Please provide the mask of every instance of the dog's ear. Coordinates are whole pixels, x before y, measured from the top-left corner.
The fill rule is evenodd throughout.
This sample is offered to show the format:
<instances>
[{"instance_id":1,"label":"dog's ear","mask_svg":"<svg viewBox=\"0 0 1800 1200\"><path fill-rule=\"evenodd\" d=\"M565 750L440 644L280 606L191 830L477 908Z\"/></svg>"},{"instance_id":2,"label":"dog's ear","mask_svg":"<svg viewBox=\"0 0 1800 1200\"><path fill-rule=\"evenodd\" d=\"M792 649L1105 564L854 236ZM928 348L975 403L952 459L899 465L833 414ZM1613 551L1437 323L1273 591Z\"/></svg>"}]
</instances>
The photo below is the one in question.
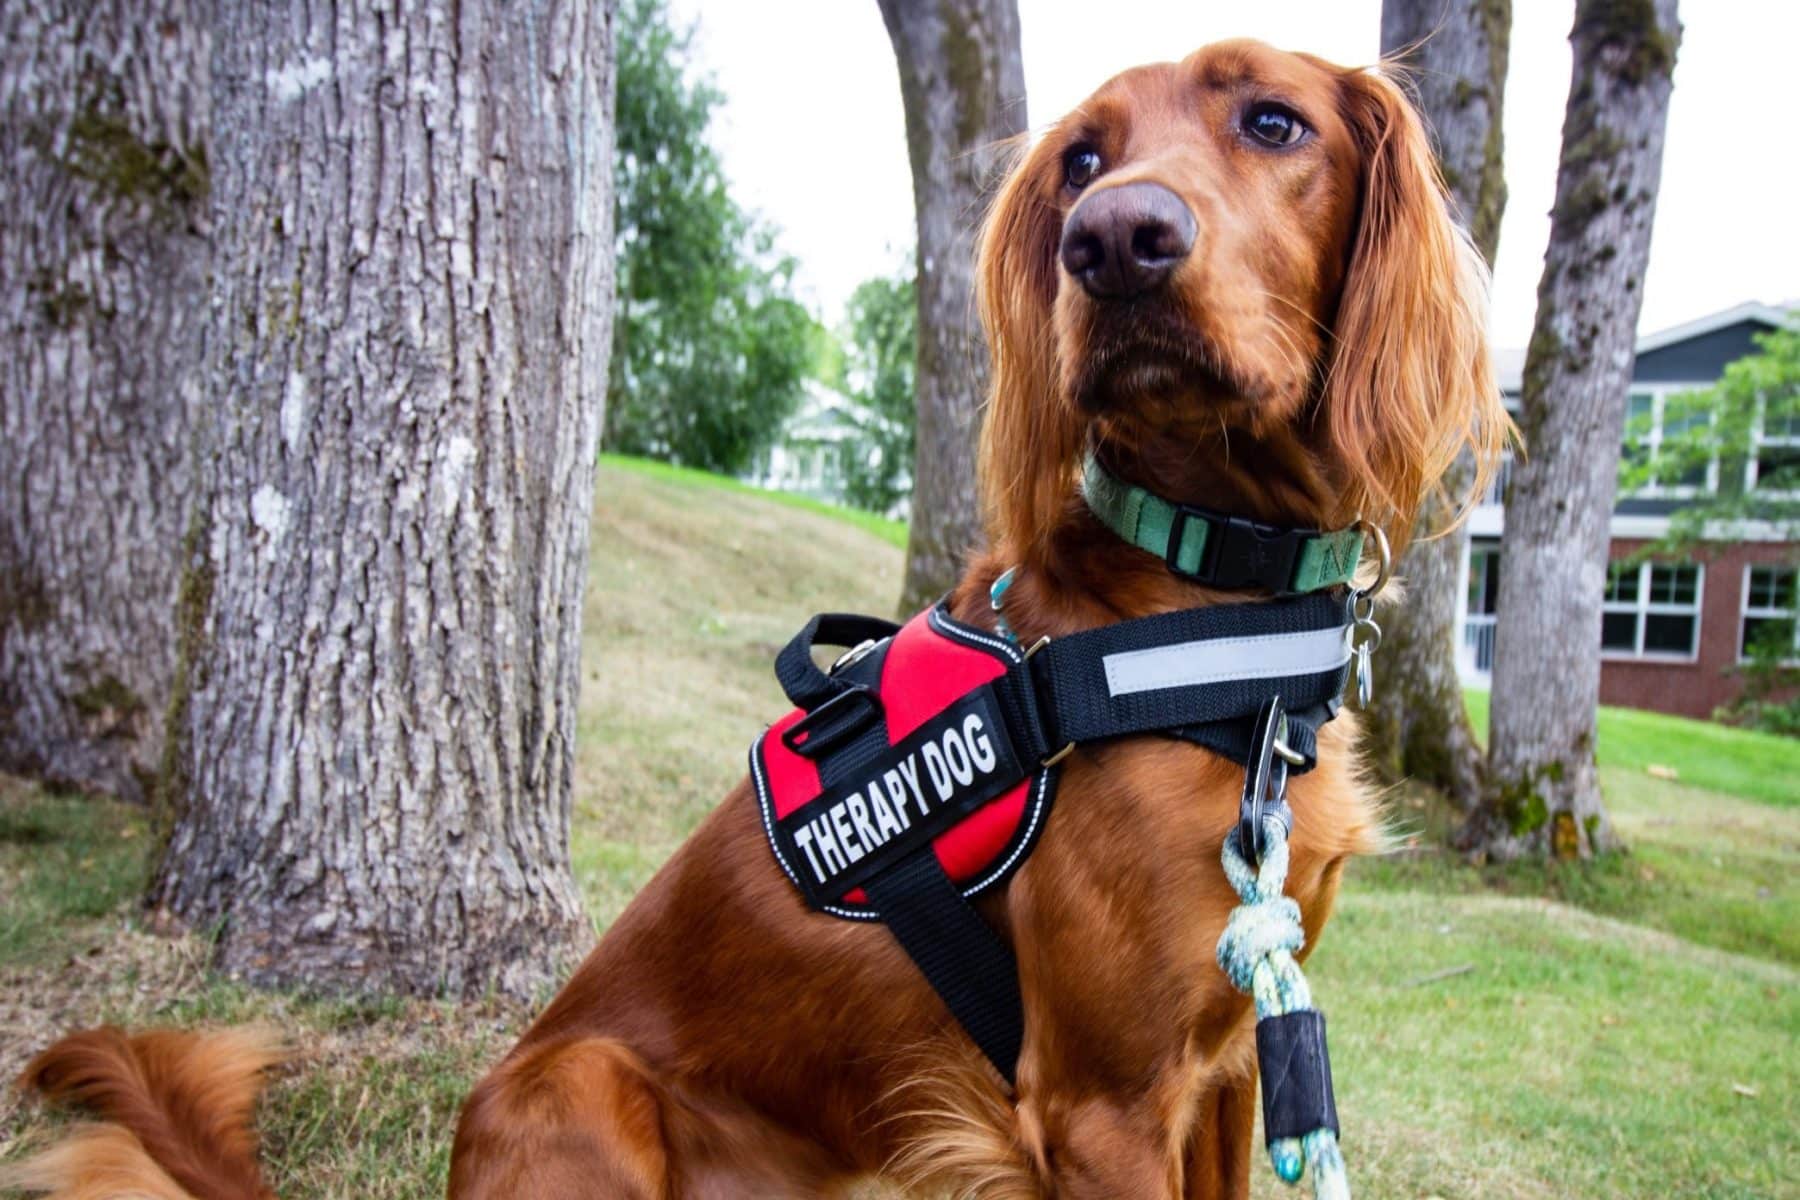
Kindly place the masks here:
<instances>
[{"instance_id":1,"label":"dog's ear","mask_svg":"<svg viewBox=\"0 0 1800 1200\"><path fill-rule=\"evenodd\" d=\"M1459 453L1473 451L1477 476L1467 495L1445 497L1460 516L1486 488L1512 429L1496 386L1487 334L1487 267L1463 231L1456 226L1425 128L1398 85L1374 70L1344 74L1341 106L1364 159L1359 221L1333 334L1333 352L1323 396L1323 418L1334 458L1345 475L1343 520L1360 514L1382 526L1397 548L1405 543L1420 505Z\"/></svg>"},{"instance_id":2,"label":"dog's ear","mask_svg":"<svg viewBox=\"0 0 1800 1200\"><path fill-rule=\"evenodd\" d=\"M1072 493L1085 425L1059 384L1053 328L1062 215L1054 199L1059 179L1052 138L1043 138L1034 149L1025 150L996 197L983 229L978 269L978 300L990 354L990 395L981 434L981 476L990 543L1015 559L1030 558L1055 526Z\"/></svg>"}]
</instances>

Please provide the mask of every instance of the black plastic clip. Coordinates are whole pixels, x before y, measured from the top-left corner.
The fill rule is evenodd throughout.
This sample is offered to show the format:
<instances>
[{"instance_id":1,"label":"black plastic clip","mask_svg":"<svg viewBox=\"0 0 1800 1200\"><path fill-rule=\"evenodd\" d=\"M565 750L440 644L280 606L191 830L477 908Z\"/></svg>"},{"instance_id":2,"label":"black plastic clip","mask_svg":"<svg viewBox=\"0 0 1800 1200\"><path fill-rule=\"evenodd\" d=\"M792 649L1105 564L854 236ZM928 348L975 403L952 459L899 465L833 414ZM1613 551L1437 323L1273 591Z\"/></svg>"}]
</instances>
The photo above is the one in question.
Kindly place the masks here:
<instances>
[{"instance_id":1,"label":"black plastic clip","mask_svg":"<svg viewBox=\"0 0 1800 1200\"><path fill-rule=\"evenodd\" d=\"M879 695L864 685L850 685L811 711L781 733L781 740L791 751L809 759L818 758L858 733L871 721L881 716L883 710Z\"/></svg>"},{"instance_id":2,"label":"black plastic clip","mask_svg":"<svg viewBox=\"0 0 1800 1200\"><path fill-rule=\"evenodd\" d=\"M1216 513L1186 505L1175 505L1164 559L1171 572L1222 589L1265 588L1280 595L1291 592L1297 563L1307 531L1265 525L1235 516ZM1200 561L1192 572L1181 567L1179 559L1189 522L1204 521L1211 527Z\"/></svg>"},{"instance_id":3,"label":"black plastic clip","mask_svg":"<svg viewBox=\"0 0 1800 1200\"><path fill-rule=\"evenodd\" d=\"M1288 717L1278 695L1270 698L1259 710L1251 738L1237 832L1239 852L1252 867L1260 863L1266 849L1262 818L1275 815L1291 833L1293 816L1286 800L1289 762L1277 747L1286 747Z\"/></svg>"}]
</instances>

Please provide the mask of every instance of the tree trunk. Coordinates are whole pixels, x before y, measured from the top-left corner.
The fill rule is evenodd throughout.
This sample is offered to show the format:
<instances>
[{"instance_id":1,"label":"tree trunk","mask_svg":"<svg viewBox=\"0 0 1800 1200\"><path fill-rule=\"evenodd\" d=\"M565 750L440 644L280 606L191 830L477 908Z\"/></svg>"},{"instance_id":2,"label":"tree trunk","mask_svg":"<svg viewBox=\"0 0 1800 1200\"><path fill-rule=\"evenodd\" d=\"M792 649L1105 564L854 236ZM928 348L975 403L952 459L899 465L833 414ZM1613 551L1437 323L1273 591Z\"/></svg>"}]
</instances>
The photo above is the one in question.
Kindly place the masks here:
<instances>
[{"instance_id":1,"label":"tree trunk","mask_svg":"<svg viewBox=\"0 0 1800 1200\"><path fill-rule=\"evenodd\" d=\"M141 800L161 758L163 716L175 662L171 633L182 538L192 499L192 445L207 257L207 17L182 0L39 0L0 5L0 343L0 766L58 784Z\"/></svg>"},{"instance_id":2,"label":"tree trunk","mask_svg":"<svg viewBox=\"0 0 1800 1200\"><path fill-rule=\"evenodd\" d=\"M968 550L982 539L981 516L975 483L976 445L989 361L974 318L974 242L977 225L998 175L1000 142L1026 129L1026 108L1018 13L1014 0L879 0L898 64L907 129L917 223L917 291L916 450L908 551L900 609L908 615L933 601L957 581Z\"/></svg>"},{"instance_id":3,"label":"tree trunk","mask_svg":"<svg viewBox=\"0 0 1800 1200\"><path fill-rule=\"evenodd\" d=\"M1406 585L1405 602L1382 611L1381 685L1363 716L1365 758L1390 782L1411 777L1441 789L1465 812L1480 798L1484 763L1481 745L1468 718L1457 668L1457 616L1468 537L1465 525L1450 532L1414 540L1396 566ZM1501 120L1511 21L1511 0L1383 0L1381 34L1382 53L1405 65L1414 97L1431 128L1439 164L1473 240L1487 262L1494 259L1505 202ZM1474 464L1465 456L1444 476L1442 496L1429 498L1419 518L1420 535L1439 534L1454 521L1458 503L1474 479Z\"/></svg>"},{"instance_id":4,"label":"tree trunk","mask_svg":"<svg viewBox=\"0 0 1800 1200\"><path fill-rule=\"evenodd\" d=\"M184 676L167 779L175 821L152 897L183 921L217 929L220 965L262 984L432 992L527 991L559 971L559 958L589 936L570 871L568 840L582 594L608 346L611 283L612 2L545 7L444 0L393 9L356 0L300 9L272 0L220 5L213 36L215 279L205 374L213 427L203 517L186 564L182 610Z\"/></svg>"},{"instance_id":5,"label":"tree trunk","mask_svg":"<svg viewBox=\"0 0 1800 1200\"><path fill-rule=\"evenodd\" d=\"M1507 512L1498 608L1489 778L1482 804L1464 829L1464 844L1493 858L1552 853L1560 857L1586 856L1614 845L1595 766L1601 619L1610 525L1644 272L1651 238L1673 66L1680 35L1676 0L1620 4L1605 0L1578 0L1573 31L1573 72L1550 236L1524 375L1522 426L1528 454L1515 472Z\"/></svg>"}]
</instances>

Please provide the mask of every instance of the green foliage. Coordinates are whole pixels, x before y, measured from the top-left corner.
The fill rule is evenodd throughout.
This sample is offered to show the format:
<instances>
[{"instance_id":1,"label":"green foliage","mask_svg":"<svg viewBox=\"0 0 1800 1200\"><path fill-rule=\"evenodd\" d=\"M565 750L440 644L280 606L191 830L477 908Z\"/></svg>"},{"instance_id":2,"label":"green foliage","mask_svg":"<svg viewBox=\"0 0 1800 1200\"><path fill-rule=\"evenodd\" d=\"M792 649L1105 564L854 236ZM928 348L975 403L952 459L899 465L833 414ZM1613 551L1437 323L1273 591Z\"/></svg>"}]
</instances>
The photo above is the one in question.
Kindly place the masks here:
<instances>
[{"instance_id":1,"label":"green foliage","mask_svg":"<svg viewBox=\"0 0 1800 1200\"><path fill-rule=\"evenodd\" d=\"M1744 683L1743 690L1734 702L1718 715L1764 732L1800 739L1800 672L1795 669L1795 619L1766 621L1749 643L1747 660L1740 668Z\"/></svg>"},{"instance_id":2,"label":"green foliage","mask_svg":"<svg viewBox=\"0 0 1800 1200\"><path fill-rule=\"evenodd\" d=\"M915 377L917 353L917 308L914 270L909 266L891 275L867 279L854 290L848 303L841 342L843 350L836 386L880 418L864 427L860 438L840 444L840 462L848 503L877 512L886 512L909 490L915 454Z\"/></svg>"},{"instance_id":3,"label":"green foliage","mask_svg":"<svg viewBox=\"0 0 1800 1200\"><path fill-rule=\"evenodd\" d=\"M1790 540L1800 536L1800 453L1764 457L1751 487L1747 467L1756 451L1759 430L1800 437L1800 326L1757 334L1758 352L1731 363L1714 387L1669 399L1664 419L1665 435L1656 456L1628 456L1621 463L1620 491L1638 489L1657 480L1704 472L1717 460L1719 488L1673 515L1668 541L1657 548L1681 553L1692 549L1707 535L1740 538L1751 524L1773 525ZM1628 442L1642 436L1647 418L1641 415L1627 431Z\"/></svg>"},{"instance_id":4,"label":"green foliage","mask_svg":"<svg viewBox=\"0 0 1800 1200\"><path fill-rule=\"evenodd\" d=\"M1762 445L1761 435L1800 439L1800 324L1757 335L1758 352L1730 364L1715 387L1669 399L1664 416L1664 438L1656 454L1627 455L1621 462L1620 491L1639 489L1655 481L1704 476L1715 470L1719 486L1674 513L1666 537L1646 549L1645 554L1705 555L1707 543L1743 541L1758 529L1793 548L1800 543L1800 440L1781 446ZM1795 670L1792 623L1769 622L1749 648L1749 661L1740 668L1746 684L1740 698L1719 715L1769 731L1800 736L1800 670ZM1627 444L1640 439L1647 416L1627 430ZM1788 565L1800 568L1800 553L1793 553Z\"/></svg>"},{"instance_id":5,"label":"green foliage","mask_svg":"<svg viewBox=\"0 0 1800 1200\"><path fill-rule=\"evenodd\" d=\"M663 0L626 0L619 13L616 154L617 301L604 442L612 450L725 472L740 472L775 433L800 396L801 383L815 355L815 322L792 295L793 261L777 253L772 232L738 207L728 191L719 157L706 136L722 94L692 71L692 29L676 29Z\"/></svg>"}]
</instances>

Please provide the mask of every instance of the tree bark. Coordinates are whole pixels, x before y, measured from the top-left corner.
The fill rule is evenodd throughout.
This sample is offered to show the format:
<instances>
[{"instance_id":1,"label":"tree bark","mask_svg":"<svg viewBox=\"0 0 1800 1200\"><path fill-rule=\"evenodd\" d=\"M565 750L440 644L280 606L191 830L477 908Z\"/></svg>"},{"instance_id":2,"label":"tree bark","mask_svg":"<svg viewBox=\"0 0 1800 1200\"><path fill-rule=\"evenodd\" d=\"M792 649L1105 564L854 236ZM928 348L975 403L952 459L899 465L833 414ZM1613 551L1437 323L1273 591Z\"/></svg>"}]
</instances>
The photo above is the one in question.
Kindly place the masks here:
<instances>
[{"instance_id":1,"label":"tree bark","mask_svg":"<svg viewBox=\"0 0 1800 1200\"><path fill-rule=\"evenodd\" d=\"M161 758L163 717L175 660L170 633L179 573L179 551L192 498L192 446L207 258L207 35L205 11L181 0L42 0L0 6L0 353L0 767L61 785L141 800Z\"/></svg>"},{"instance_id":2,"label":"tree bark","mask_svg":"<svg viewBox=\"0 0 1800 1200\"><path fill-rule=\"evenodd\" d=\"M1464 811L1474 808L1481 794L1484 760L1482 748L1467 714L1457 667L1457 616L1468 538L1466 525L1454 525L1458 503L1474 481L1474 465L1465 455L1444 476L1441 495L1429 498L1419 518L1421 536L1403 554L1396 569L1406 585L1405 602L1382 611L1381 680L1363 724L1365 757L1389 783L1410 777L1441 789ZM1381 51L1407 68L1409 86L1430 127L1441 171L1457 202L1459 216L1485 260L1493 262L1506 196L1503 171L1502 110L1510 40L1511 0L1383 0Z\"/></svg>"},{"instance_id":3,"label":"tree bark","mask_svg":"<svg viewBox=\"0 0 1800 1200\"><path fill-rule=\"evenodd\" d=\"M1681 33L1675 0L1578 0L1573 31L1573 70L1549 241L1523 383L1522 426L1528 453L1515 471L1507 513L1497 624L1489 778L1482 803L1464 830L1464 845L1493 857L1552 853L1560 857L1587 856L1615 845L1594 762L1600 668L1600 629L1609 534L1643 278L1652 231L1674 61Z\"/></svg>"},{"instance_id":4,"label":"tree bark","mask_svg":"<svg viewBox=\"0 0 1800 1200\"><path fill-rule=\"evenodd\" d=\"M917 224L917 290L916 451L909 539L901 608L908 615L938 598L958 580L966 554L983 536L975 479L976 442L987 386L988 358L974 319L974 243L977 224L998 176L1000 143L1026 129L1026 107L1016 0L878 0L897 59L906 120Z\"/></svg>"},{"instance_id":5,"label":"tree bark","mask_svg":"<svg viewBox=\"0 0 1800 1200\"><path fill-rule=\"evenodd\" d=\"M528 991L559 971L559 958L590 937L570 871L568 843L580 621L611 299L612 2L542 7L445 0L394 9L362 0L298 9L275 0L219 5L213 40L215 279L205 374L212 428L203 518L193 537L182 597L183 676L166 781L175 821L152 897L181 921L217 929L220 965L261 984L429 992Z\"/></svg>"}]
</instances>

